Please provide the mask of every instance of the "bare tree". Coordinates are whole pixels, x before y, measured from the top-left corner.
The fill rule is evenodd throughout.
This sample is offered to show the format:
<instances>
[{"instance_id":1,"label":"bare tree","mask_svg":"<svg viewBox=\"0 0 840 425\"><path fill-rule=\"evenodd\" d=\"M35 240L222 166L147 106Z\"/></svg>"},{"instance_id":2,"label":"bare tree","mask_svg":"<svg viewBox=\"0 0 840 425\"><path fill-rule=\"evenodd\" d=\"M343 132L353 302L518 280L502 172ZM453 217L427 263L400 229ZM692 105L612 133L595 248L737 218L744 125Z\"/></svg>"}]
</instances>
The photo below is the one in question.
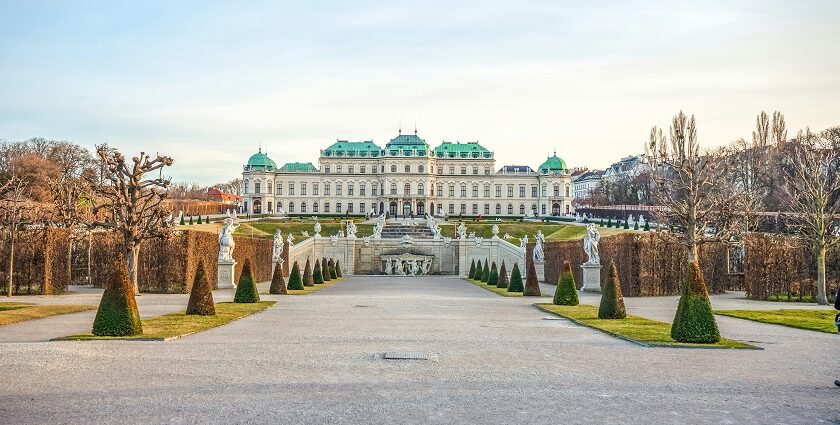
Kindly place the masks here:
<instances>
[{"instance_id":1,"label":"bare tree","mask_svg":"<svg viewBox=\"0 0 840 425\"><path fill-rule=\"evenodd\" d=\"M129 161L119 152L104 145L99 145L96 151L102 166L104 184L99 185L91 181L94 191L94 214L104 213L104 218L93 223L95 226L113 229L122 235L124 254L128 272L133 285L135 293L139 293L138 274L138 257L141 244L147 239L167 237L171 226L171 212L164 209L161 204L166 197L170 179L162 177L162 168L172 165L173 159L167 156L157 155L153 157L143 152ZM158 171L158 177L146 178L146 175Z\"/></svg>"},{"instance_id":2,"label":"bare tree","mask_svg":"<svg viewBox=\"0 0 840 425\"><path fill-rule=\"evenodd\" d=\"M711 241L727 240L733 224L733 216L740 195L727 174L731 157L722 149L702 153L698 142L695 118L686 116L682 111L673 118L667 144L662 130L656 127L652 128L647 150L651 166L657 204L667 207L661 212L655 212L656 222L667 224L672 231L659 234L670 242L679 243L687 248L687 270L678 307L671 329L672 338L680 342L699 343L709 343L719 341L720 335L712 312L707 290L699 265L698 249L701 244Z\"/></svg>"},{"instance_id":3,"label":"bare tree","mask_svg":"<svg viewBox=\"0 0 840 425\"><path fill-rule=\"evenodd\" d=\"M0 187L0 223L5 229L7 243L9 244L9 252L7 268L7 296L11 297L13 294L15 250L18 233L21 227L28 223L27 217L24 213L26 210L26 203L28 195L28 185L25 179L23 179L13 174L9 180Z\"/></svg>"},{"instance_id":4,"label":"bare tree","mask_svg":"<svg viewBox=\"0 0 840 425\"><path fill-rule=\"evenodd\" d=\"M788 213L785 215L802 236L808 239L817 257L817 303L821 305L827 304L826 287L826 255L828 250L840 243L840 169L840 126L815 134L807 128L799 132L792 144L785 159L784 168L786 202Z\"/></svg>"},{"instance_id":5,"label":"bare tree","mask_svg":"<svg viewBox=\"0 0 840 425\"><path fill-rule=\"evenodd\" d=\"M78 239L79 233L84 231L87 223L91 220L90 211L91 204L90 189L87 180L66 175L62 175L59 179L49 179L53 205L53 217L49 224L57 227L70 229L70 233L67 254L67 281L72 283L72 261L73 245Z\"/></svg>"}]
</instances>

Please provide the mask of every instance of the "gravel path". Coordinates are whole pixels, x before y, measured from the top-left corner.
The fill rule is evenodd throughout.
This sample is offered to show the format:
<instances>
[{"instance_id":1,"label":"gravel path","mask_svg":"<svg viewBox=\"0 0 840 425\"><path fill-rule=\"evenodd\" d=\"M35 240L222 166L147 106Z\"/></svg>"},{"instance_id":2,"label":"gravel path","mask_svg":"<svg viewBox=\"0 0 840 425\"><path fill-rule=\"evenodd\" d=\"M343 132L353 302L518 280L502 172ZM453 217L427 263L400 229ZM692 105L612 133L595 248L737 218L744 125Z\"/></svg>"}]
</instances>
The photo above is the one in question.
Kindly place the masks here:
<instances>
[{"instance_id":1,"label":"gravel path","mask_svg":"<svg viewBox=\"0 0 840 425\"><path fill-rule=\"evenodd\" d=\"M531 306L535 299L502 297L458 279L446 277L414 278L354 277L308 296L264 297L280 301L264 312L203 333L170 342L24 342L0 344L4 366L0 371L3 401L0 405L0 423L364 423L595 423L599 424L764 423L840 423L840 391L831 382L840 377L838 336L719 317L722 332L729 337L759 342L764 351L643 348L547 315ZM676 304L674 296L626 300L631 313L668 321ZM183 308L186 295L143 295L139 300L141 310L161 312ZM410 361L382 360L382 353L392 351L422 351L430 360ZM741 302L729 294L713 301L728 308ZM74 322L90 325L91 313L72 314ZM79 303L93 293L65 296L66 302ZM597 296L586 294L583 302L597 304ZM229 292L217 292L217 302L231 297ZM9 333L10 326L0 328L0 338Z\"/></svg>"}]
</instances>

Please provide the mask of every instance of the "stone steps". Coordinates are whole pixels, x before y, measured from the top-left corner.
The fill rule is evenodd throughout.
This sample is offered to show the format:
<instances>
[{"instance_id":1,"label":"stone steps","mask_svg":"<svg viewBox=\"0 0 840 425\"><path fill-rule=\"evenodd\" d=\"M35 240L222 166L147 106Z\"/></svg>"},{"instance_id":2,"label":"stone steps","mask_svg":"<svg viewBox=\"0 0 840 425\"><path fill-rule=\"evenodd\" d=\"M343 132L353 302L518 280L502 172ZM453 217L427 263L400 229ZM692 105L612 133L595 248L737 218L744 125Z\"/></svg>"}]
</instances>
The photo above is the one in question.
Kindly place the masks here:
<instances>
[{"instance_id":1,"label":"stone steps","mask_svg":"<svg viewBox=\"0 0 840 425\"><path fill-rule=\"evenodd\" d=\"M406 235L409 235L414 238L431 238L433 235L430 229L424 226L418 225L419 226L393 225L389 224L384 227L382 231L382 238L401 238Z\"/></svg>"}]
</instances>

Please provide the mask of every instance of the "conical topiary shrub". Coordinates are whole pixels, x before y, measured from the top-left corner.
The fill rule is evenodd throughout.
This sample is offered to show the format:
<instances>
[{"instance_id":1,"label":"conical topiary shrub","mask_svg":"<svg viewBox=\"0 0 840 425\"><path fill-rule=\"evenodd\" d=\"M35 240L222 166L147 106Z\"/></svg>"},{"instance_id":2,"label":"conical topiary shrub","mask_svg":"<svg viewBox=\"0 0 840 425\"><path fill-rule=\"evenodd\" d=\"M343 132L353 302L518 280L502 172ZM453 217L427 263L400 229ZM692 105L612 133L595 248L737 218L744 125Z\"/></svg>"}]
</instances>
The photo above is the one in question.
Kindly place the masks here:
<instances>
[{"instance_id":1,"label":"conical topiary shrub","mask_svg":"<svg viewBox=\"0 0 840 425\"><path fill-rule=\"evenodd\" d=\"M713 313L701 270L697 261L688 262L686 270L682 291L677 310L671 329L671 336L675 341L687 343L712 343L720 341L720 334Z\"/></svg>"},{"instance_id":2,"label":"conical topiary shrub","mask_svg":"<svg viewBox=\"0 0 840 425\"><path fill-rule=\"evenodd\" d=\"M634 220L633 230L639 230L638 218L635 222Z\"/></svg>"},{"instance_id":3,"label":"conical topiary shrub","mask_svg":"<svg viewBox=\"0 0 840 425\"><path fill-rule=\"evenodd\" d=\"M528 256L526 259L527 273L525 287L523 292L523 296L541 296L541 293L537 276L535 265L532 256Z\"/></svg>"},{"instance_id":4,"label":"conical topiary shrub","mask_svg":"<svg viewBox=\"0 0 840 425\"><path fill-rule=\"evenodd\" d=\"M304 270L303 279L303 285L306 286L314 286L313 280L312 271L309 259L307 258Z\"/></svg>"},{"instance_id":5,"label":"conical topiary shrub","mask_svg":"<svg viewBox=\"0 0 840 425\"><path fill-rule=\"evenodd\" d=\"M472 278L475 280L480 280L483 273L483 267L481 263L480 258L476 263L476 270L474 275Z\"/></svg>"},{"instance_id":6,"label":"conical topiary shrub","mask_svg":"<svg viewBox=\"0 0 840 425\"><path fill-rule=\"evenodd\" d=\"M298 263L295 261L291 270L287 286L289 290L302 290L304 289L301 275Z\"/></svg>"},{"instance_id":7,"label":"conical topiary shrub","mask_svg":"<svg viewBox=\"0 0 840 425\"><path fill-rule=\"evenodd\" d=\"M523 283L520 270L519 271L518 263L515 263L512 270L510 278L510 283L508 287L508 292L523 292L524 290Z\"/></svg>"},{"instance_id":8,"label":"conical topiary shrub","mask_svg":"<svg viewBox=\"0 0 840 425\"><path fill-rule=\"evenodd\" d=\"M313 269L313 283L317 285L318 284L323 284L324 280L321 266L320 262L321 261L316 259L315 265Z\"/></svg>"},{"instance_id":9,"label":"conical topiary shrub","mask_svg":"<svg viewBox=\"0 0 840 425\"><path fill-rule=\"evenodd\" d=\"M617 271L614 261L610 261L610 265L609 274L605 285L603 285L602 294L598 315L600 319L621 319L626 318L626 311Z\"/></svg>"},{"instance_id":10,"label":"conical topiary shrub","mask_svg":"<svg viewBox=\"0 0 840 425\"><path fill-rule=\"evenodd\" d=\"M491 266L487 283L492 286L497 286L498 284L499 277L497 268L495 262L493 262Z\"/></svg>"},{"instance_id":11,"label":"conical topiary shrub","mask_svg":"<svg viewBox=\"0 0 840 425\"><path fill-rule=\"evenodd\" d=\"M288 294L285 279L283 275L283 268L281 263L275 264L269 291L270 294L278 294L283 295Z\"/></svg>"},{"instance_id":12,"label":"conical topiary shrub","mask_svg":"<svg viewBox=\"0 0 840 425\"><path fill-rule=\"evenodd\" d=\"M142 334L142 327L136 303L133 287L129 279L125 263L122 259L118 260L118 272L115 280L107 283L93 323L92 334L99 336L129 336Z\"/></svg>"},{"instance_id":13,"label":"conical topiary shrub","mask_svg":"<svg viewBox=\"0 0 840 425\"><path fill-rule=\"evenodd\" d=\"M334 261L331 257L328 261L328 269L330 276L333 280L338 278L335 268L335 263Z\"/></svg>"},{"instance_id":14,"label":"conical topiary shrub","mask_svg":"<svg viewBox=\"0 0 840 425\"><path fill-rule=\"evenodd\" d=\"M321 262L321 266L323 278L324 282L331 281L332 279L329 272L328 262L326 257L324 257Z\"/></svg>"},{"instance_id":15,"label":"conical topiary shrub","mask_svg":"<svg viewBox=\"0 0 840 425\"><path fill-rule=\"evenodd\" d=\"M200 214L198 215L197 224L203 224L202 218Z\"/></svg>"},{"instance_id":16,"label":"conical topiary shrub","mask_svg":"<svg viewBox=\"0 0 840 425\"><path fill-rule=\"evenodd\" d=\"M183 215L181 215L180 218L179 225L185 225L185 220Z\"/></svg>"},{"instance_id":17,"label":"conical topiary shrub","mask_svg":"<svg viewBox=\"0 0 840 425\"><path fill-rule=\"evenodd\" d=\"M342 276L341 268L340 265L339 260L336 260L335 263L335 267L336 277L341 278Z\"/></svg>"},{"instance_id":18,"label":"conical topiary shrub","mask_svg":"<svg viewBox=\"0 0 840 425\"><path fill-rule=\"evenodd\" d=\"M236 303L256 303L260 301L260 299L255 280L254 281L250 259L245 259L240 277L235 294L234 301Z\"/></svg>"},{"instance_id":19,"label":"conical topiary shrub","mask_svg":"<svg viewBox=\"0 0 840 425\"><path fill-rule=\"evenodd\" d=\"M569 262L565 261L561 274L558 280L553 301L553 304L558 305L568 305L573 306L579 304L579 300L573 274Z\"/></svg>"},{"instance_id":20,"label":"conical topiary shrub","mask_svg":"<svg viewBox=\"0 0 840 425\"><path fill-rule=\"evenodd\" d=\"M649 221L648 223L647 219L644 224L643 229L645 231L650 231Z\"/></svg>"},{"instance_id":21,"label":"conical topiary shrub","mask_svg":"<svg viewBox=\"0 0 840 425\"><path fill-rule=\"evenodd\" d=\"M474 279L475 272L476 266L474 258L471 262L470 268L468 274L468 278L470 279Z\"/></svg>"},{"instance_id":22,"label":"conical topiary shrub","mask_svg":"<svg viewBox=\"0 0 840 425\"><path fill-rule=\"evenodd\" d=\"M212 292L212 286L209 282L204 265L203 260L199 260L194 279L186 311L186 315L215 315L215 307Z\"/></svg>"},{"instance_id":23,"label":"conical topiary shrub","mask_svg":"<svg viewBox=\"0 0 840 425\"><path fill-rule=\"evenodd\" d=\"M497 286L497 288L507 288L509 284L509 281L505 263L503 260L499 271L499 276Z\"/></svg>"},{"instance_id":24,"label":"conical topiary shrub","mask_svg":"<svg viewBox=\"0 0 840 425\"><path fill-rule=\"evenodd\" d=\"M629 229L629 224L627 216L624 221L623 228L624 229Z\"/></svg>"},{"instance_id":25,"label":"conical topiary shrub","mask_svg":"<svg viewBox=\"0 0 840 425\"><path fill-rule=\"evenodd\" d=\"M194 217L190 216L188 224L191 225L193 225L194 224L193 219L193 218Z\"/></svg>"},{"instance_id":26,"label":"conical topiary shrub","mask_svg":"<svg viewBox=\"0 0 840 425\"><path fill-rule=\"evenodd\" d=\"M487 283L489 279L489 262L486 258L483 267L483 269L480 280L484 283Z\"/></svg>"}]
</instances>

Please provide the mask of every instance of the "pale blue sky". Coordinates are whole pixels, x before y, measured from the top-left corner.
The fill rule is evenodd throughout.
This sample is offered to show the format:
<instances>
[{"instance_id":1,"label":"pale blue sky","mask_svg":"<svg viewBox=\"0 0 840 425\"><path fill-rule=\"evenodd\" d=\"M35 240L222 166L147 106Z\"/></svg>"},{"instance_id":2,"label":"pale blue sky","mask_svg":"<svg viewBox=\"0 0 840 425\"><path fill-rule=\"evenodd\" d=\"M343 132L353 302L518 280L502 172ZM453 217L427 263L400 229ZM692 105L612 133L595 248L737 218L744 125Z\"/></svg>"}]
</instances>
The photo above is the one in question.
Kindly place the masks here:
<instances>
[{"instance_id":1,"label":"pale blue sky","mask_svg":"<svg viewBox=\"0 0 840 425\"><path fill-rule=\"evenodd\" d=\"M176 161L171 173L176 178L209 184L235 177L260 143L277 162L317 160L318 150L338 139L369 140L384 145L401 123L405 131L416 125L427 142L478 140L497 154L497 164L520 163L537 167L553 149L572 166L603 167L625 155L640 152L652 124L665 126L680 108L697 116L701 141L710 146L749 136L759 110L783 110L790 128L840 126L840 1L500 1L332 2L90 1L0 1L0 138L15 140L38 136L71 140L84 145L107 142L129 153L142 149L170 154Z\"/></svg>"}]
</instances>

